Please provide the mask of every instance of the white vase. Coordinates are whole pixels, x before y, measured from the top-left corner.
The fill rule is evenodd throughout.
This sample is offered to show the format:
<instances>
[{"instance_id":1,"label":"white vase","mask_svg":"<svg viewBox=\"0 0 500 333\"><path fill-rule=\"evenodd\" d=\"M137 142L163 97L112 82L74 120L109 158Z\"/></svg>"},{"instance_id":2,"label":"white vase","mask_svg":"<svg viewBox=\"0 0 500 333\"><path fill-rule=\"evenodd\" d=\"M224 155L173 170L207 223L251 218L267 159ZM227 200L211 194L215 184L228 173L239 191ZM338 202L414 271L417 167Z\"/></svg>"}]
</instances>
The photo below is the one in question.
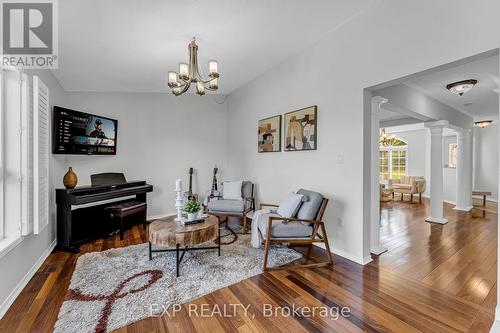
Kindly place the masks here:
<instances>
[{"instance_id":1,"label":"white vase","mask_svg":"<svg viewBox=\"0 0 500 333\"><path fill-rule=\"evenodd\" d=\"M197 213L187 213L187 215L188 221L192 221L196 219L197 217Z\"/></svg>"}]
</instances>

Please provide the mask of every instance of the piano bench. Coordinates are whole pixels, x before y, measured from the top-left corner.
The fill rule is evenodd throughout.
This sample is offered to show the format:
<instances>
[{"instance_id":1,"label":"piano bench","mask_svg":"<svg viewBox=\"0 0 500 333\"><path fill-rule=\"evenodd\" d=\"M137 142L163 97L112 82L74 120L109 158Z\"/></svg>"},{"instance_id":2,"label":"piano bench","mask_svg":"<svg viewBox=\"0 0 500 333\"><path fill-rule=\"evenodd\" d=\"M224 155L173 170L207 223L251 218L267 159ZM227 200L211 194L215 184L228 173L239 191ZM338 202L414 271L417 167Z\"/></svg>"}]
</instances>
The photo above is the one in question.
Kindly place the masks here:
<instances>
[{"instance_id":1,"label":"piano bench","mask_svg":"<svg viewBox=\"0 0 500 333\"><path fill-rule=\"evenodd\" d=\"M124 218L131 215L138 214L142 214L142 218L143 228L146 229L146 218L147 204L143 202L132 201L110 206L105 208L105 210L110 216L112 221L114 220L118 220L120 225L120 240L123 240L124 230Z\"/></svg>"}]
</instances>

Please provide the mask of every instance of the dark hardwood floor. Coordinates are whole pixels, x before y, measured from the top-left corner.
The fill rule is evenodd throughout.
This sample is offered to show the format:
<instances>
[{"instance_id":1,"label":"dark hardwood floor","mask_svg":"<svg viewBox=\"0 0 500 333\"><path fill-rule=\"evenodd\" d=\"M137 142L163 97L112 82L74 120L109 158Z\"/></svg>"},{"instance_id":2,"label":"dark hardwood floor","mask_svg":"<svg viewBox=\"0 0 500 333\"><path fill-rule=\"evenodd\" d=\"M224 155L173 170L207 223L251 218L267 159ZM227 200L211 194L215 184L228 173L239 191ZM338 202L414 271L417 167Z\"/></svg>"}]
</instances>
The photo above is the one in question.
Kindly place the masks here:
<instances>
[{"instance_id":1,"label":"dark hardwood floor","mask_svg":"<svg viewBox=\"0 0 500 333\"><path fill-rule=\"evenodd\" d=\"M424 223L427 206L425 199L423 205L397 202L383 204L381 234L383 243L389 247L389 251L374 259L369 265L362 266L335 255L335 267L266 272L184 304L175 317L151 317L118 330L117 332L219 332L225 331L252 332L379 332L488 332L492 322L496 297L496 214L493 210L484 211L476 209L469 213L454 212L448 204L444 212L450 223L444 226ZM0 322L0 332L51 332L66 292L78 255L55 252L47 259ZM274 310L293 306L324 307L349 307L350 313L335 319L336 313L329 313L326 317L306 315L287 316L286 311L270 318L263 307L264 303L271 304ZM146 241L146 236L141 227L137 226L127 232L123 242L116 236L86 244L82 248L82 253L141 243ZM189 313L189 304L206 304L210 307L234 304L250 305L247 314L240 306L235 316L225 317L220 316L204 317ZM325 254L320 248L297 248L309 260L324 260Z\"/></svg>"}]
</instances>

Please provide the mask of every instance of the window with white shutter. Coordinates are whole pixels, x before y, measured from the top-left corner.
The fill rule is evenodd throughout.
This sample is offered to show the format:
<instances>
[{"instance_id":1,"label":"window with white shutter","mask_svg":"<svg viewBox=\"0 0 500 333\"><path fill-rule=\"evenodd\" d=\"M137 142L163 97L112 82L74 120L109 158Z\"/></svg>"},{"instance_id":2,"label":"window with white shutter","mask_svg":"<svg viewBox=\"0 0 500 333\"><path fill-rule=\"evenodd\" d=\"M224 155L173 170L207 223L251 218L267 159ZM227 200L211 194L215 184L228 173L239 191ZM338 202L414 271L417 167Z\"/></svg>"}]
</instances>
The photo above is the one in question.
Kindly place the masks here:
<instances>
[{"instance_id":1,"label":"window with white shutter","mask_svg":"<svg viewBox=\"0 0 500 333\"><path fill-rule=\"evenodd\" d=\"M21 194L22 192L21 211L21 234L24 236L28 235L33 232L33 204L34 206L33 197L33 120L33 82L31 77L26 74L22 74L21 93L21 163L22 185Z\"/></svg>"},{"instance_id":2,"label":"window with white shutter","mask_svg":"<svg viewBox=\"0 0 500 333\"><path fill-rule=\"evenodd\" d=\"M34 233L38 234L49 224L49 150L50 142L49 119L49 91L45 84L40 79L38 76L33 76L33 155L33 185Z\"/></svg>"}]
</instances>

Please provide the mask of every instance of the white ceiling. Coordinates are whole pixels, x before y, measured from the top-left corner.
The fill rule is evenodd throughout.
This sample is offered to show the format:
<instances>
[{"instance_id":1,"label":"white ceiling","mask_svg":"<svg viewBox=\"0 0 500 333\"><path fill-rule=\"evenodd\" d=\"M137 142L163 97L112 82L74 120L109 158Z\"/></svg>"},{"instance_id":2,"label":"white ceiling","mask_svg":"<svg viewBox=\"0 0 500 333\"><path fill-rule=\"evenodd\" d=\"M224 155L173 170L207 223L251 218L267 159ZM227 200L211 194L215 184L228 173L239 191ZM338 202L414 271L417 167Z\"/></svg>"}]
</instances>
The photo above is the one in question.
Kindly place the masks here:
<instances>
[{"instance_id":1,"label":"white ceiling","mask_svg":"<svg viewBox=\"0 0 500 333\"><path fill-rule=\"evenodd\" d=\"M220 93L229 93L276 65L288 57L302 50L366 9L375 0L317 0L313 1L293 0L187 0L180 1L162 0L140 1L136 0L62 0L59 4L59 69L53 72L66 91L123 92L165 92L169 90L166 84L166 73L170 70L178 70L178 62L187 62L187 45L193 36L198 38L200 67L206 72L208 59L218 59L221 77L219 81Z\"/></svg>"},{"instance_id":2,"label":"white ceiling","mask_svg":"<svg viewBox=\"0 0 500 333\"><path fill-rule=\"evenodd\" d=\"M499 84L499 60L498 55L484 59L475 61L445 70L423 75L405 82L407 86L416 89L433 98L471 116L474 120L485 119L498 119L499 111L499 98L498 94ZM478 80L477 85L469 92L461 96L453 94L446 89L447 84L466 79L474 79Z\"/></svg>"}]
</instances>

